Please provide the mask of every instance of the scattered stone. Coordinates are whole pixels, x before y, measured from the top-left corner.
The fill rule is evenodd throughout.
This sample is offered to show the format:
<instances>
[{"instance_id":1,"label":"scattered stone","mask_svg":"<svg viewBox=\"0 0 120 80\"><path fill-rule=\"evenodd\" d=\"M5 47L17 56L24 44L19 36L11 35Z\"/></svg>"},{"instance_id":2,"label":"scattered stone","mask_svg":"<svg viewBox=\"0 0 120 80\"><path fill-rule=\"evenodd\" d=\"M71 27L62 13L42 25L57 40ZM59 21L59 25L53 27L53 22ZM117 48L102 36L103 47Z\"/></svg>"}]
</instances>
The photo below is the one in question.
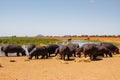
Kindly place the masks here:
<instances>
[{"instance_id":1,"label":"scattered stone","mask_svg":"<svg viewBox=\"0 0 120 80\"><path fill-rule=\"evenodd\" d=\"M1 63L0 66L1 67L2 67Z\"/></svg>"},{"instance_id":2,"label":"scattered stone","mask_svg":"<svg viewBox=\"0 0 120 80\"><path fill-rule=\"evenodd\" d=\"M28 59L24 60L27 61L31 61Z\"/></svg>"},{"instance_id":3,"label":"scattered stone","mask_svg":"<svg viewBox=\"0 0 120 80\"><path fill-rule=\"evenodd\" d=\"M10 60L10 62L16 62L16 60Z\"/></svg>"}]
</instances>

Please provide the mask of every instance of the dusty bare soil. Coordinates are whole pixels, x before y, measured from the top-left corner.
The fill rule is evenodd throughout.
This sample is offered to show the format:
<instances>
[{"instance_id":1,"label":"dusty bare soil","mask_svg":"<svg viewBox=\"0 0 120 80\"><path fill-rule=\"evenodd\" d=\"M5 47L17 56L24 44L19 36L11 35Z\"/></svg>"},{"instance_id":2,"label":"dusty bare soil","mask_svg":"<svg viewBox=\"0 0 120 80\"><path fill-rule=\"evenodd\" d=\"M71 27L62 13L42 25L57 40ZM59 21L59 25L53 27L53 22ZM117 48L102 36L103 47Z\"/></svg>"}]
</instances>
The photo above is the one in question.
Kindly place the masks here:
<instances>
[{"instance_id":1,"label":"dusty bare soil","mask_svg":"<svg viewBox=\"0 0 120 80\"><path fill-rule=\"evenodd\" d=\"M91 61L79 58L75 58L75 60L67 61L65 61L65 62L55 58L56 57L52 57L48 59L28 60L27 61L27 57L0 57L0 80L120 80L120 54L116 55L115 55L111 58L103 58L102 60L96 61Z\"/></svg>"}]
</instances>

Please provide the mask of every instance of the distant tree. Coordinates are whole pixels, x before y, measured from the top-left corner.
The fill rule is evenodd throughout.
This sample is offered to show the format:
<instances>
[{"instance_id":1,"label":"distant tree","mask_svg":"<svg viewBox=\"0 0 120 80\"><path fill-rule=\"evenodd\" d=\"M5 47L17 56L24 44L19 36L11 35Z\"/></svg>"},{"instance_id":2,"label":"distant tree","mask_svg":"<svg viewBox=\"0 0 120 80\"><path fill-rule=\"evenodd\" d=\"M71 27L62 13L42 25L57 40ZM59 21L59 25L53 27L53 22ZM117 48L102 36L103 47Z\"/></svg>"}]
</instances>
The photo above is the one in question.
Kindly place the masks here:
<instances>
[{"instance_id":1,"label":"distant tree","mask_svg":"<svg viewBox=\"0 0 120 80\"><path fill-rule=\"evenodd\" d=\"M43 37L45 36L40 34L35 37Z\"/></svg>"},{"instance_id":2,"label":"distant tree","mask_svg":"<svg viewBox=\"0 0 120 80\"><path fill-rule=\"evenodd\" d=\"M88 35L81 35L81 37L88 37Z\"/></svg>"},{"instance_id":3,"label":"distant tree","mask_svg":"<svg viewBox=\"0 0 120 80\"><path fill-rule=\"evenodd\" d=\"M117 37L120 37L120 35L117 35Z\"/></svg>"}]
</instances>

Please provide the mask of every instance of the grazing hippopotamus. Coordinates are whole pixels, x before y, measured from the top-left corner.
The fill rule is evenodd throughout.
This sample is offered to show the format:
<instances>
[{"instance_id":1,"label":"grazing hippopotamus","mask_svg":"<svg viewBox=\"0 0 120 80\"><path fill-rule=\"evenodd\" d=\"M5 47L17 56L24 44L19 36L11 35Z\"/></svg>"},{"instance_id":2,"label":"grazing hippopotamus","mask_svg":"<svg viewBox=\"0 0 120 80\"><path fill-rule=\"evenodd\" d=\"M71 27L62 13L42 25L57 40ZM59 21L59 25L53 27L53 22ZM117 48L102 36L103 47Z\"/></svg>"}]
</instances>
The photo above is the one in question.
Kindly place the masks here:
<instances>
[{"instance_id":1,"label":"grazing hippopotamus","mask_svg":"<svg viewBox=\"0 0 120 80\"><path fill-rule=\"evenodd\" d=\"M103 42L101 43L100 44L100 45L105 47L108 48L114 55L114 53L119 54L120 52L119 53L119 48L111 43Z\"/></svg>"},{"instance_id":2,"label":"grazing hippopotamus","mask_svg":"<svg viewBox=\"0 0 120 80\"><path fill-rule=\"evenodd\" d=\"M55 52L57 56L58 52L59 53L61 57L61 59L65 60L65 56L67 55L67 59L69 60L69 58L71 55L70 50L67 45L60 45L56 50Z\"/></svg>"},{"instance_id":3,"label":"grazing hippopotamus","mask_svg":"<svg viewBox=\"0 0 120 80\"><path fill-rule=\"evenodd\" d=\"M5 56L8 56L8 53L17 53L17 56L20 56L19 53L23 54L21 55L23 56L27 55L26 54L25 50L20 46L11 44L9 45L3 46L1 47L1 51L5 52Z\"/></svg>"},{"instance_id":4,"label":"grazing hippopotamus","mask_svg":"<svg viewBox=\"0 0 120 80\"><path fill-rule=\"evenodd\" d=\"M32 50L32 49L36 47L34 44L29 44L27 47L28 52L30 53Z\"/></svg>"},{"instance_id":5,"label":"grazing hippopotamus","mask_svg":"<svg viewBox=\"0 0 120 80\"><path fill-rule=\"evenodd\" d=\"M96 44L85 44L81 46L81 53L82 51L86 59L87 55L88 55L92 61L93 57L97 51Z\"/></svg>"},{"instance_id":6,"label":"grazing hippopotamus","mask_svg":"<svg viewBox=\"0 0 120 80\"><path fill-rule=\"evenodd\" d=\"M38 59L40 55L42 56L41 59L42 59L46 56L47 59L48 57L47 51L45 46L38 46L40 47L35 47L29 54L29 59L33 59L32 58L34 55L35 59Z\"/></svg>"},{"instance_id":7,"label":"grazing hippopotamus","mask_svg":"<svg viewBox=\"0 0 120 80\"><path fill-rule=\"evenodd\" d=\"M79 48L79 44L75 43L70 43L72 44L67 44L67 45L70 50L71 54L74 54L74 57L76 57L76 49L78 52L77 48Z\"/></svg>"},{"instance_id":8,"label":"grazing hippopotamus","mask_svg":"<svg viewBox=\"0 0 120 80\"><path fill-rule=\"evenodd\" d=\"M111 51L107 48L103 46L97 45L96 44L97 51L94 55L93 59L96 59L97 56L103 56L103 58L105 53L106 57L108 57L108 54L111 58L112 56L112 55Z\"/></svg>"},{"instance_id":9,"label":"grazing hippopotamus","mask_svg":"<svg viewBox=\"0 0 120 80\"><path fill-rule=\"evenodd\" d=\"M46 49L50 57L50 54L55 54L56 49L60 46L56 44L48 44L46 47Z\"/></svg>"}]
</instances>

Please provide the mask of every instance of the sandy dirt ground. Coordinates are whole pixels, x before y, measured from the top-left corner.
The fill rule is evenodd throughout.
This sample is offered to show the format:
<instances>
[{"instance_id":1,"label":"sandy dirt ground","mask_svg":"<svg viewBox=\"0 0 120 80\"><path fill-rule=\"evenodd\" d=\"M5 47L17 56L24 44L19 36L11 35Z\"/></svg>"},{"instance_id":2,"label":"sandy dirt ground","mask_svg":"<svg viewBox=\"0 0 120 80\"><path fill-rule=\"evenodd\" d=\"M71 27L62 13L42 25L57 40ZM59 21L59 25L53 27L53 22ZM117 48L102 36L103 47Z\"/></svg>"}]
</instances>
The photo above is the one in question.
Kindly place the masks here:
<instances>
[{"instance_id":1,"label":"sandy dirt ground","mask_svg":"<svg viewBox=\"0 0 120 80\"><path fill-rule=\"evenodd\" d=\"M96 61L89 61L89 58L88 60L83 58L76 58L73 60L69 61L65 61L65 62L58 59L54 57L50 57L49 59L27 60L27 57L0 57L0 80L120 80L120 54L116 55L112 55L114 56L111 58L102 58L102 60ZM15 62L10 62L10 60L15 60Z\"/></svg>"}]
</instances>

